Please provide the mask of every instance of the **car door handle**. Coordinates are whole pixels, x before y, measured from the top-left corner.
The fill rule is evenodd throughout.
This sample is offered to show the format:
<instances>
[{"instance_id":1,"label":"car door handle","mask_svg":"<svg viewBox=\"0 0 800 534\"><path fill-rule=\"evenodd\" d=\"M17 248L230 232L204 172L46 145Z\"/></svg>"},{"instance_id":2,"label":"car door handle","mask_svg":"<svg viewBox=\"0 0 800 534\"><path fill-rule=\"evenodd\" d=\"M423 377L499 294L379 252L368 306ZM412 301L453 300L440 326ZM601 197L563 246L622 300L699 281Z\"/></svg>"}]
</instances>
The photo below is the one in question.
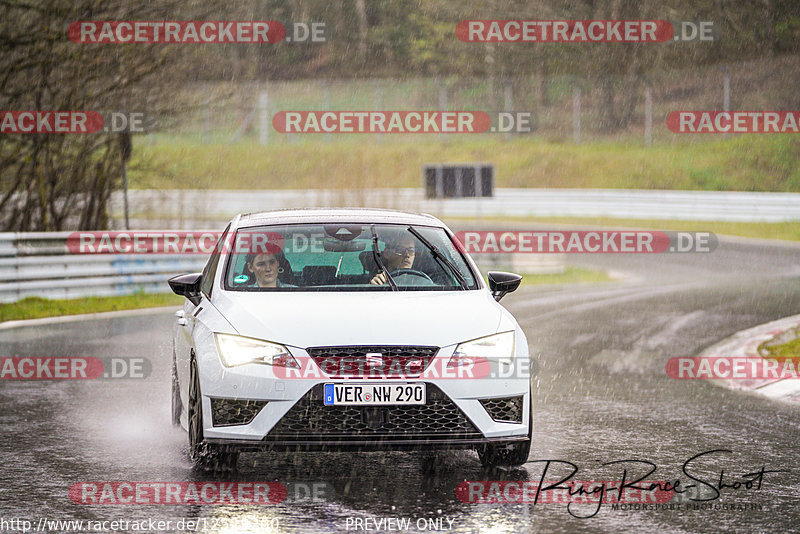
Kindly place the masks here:
<instances>
[{"instance_id":1,"label":"car door handle","mask_svg":"<svg viewBox=\"0 0 800 534\"><path fill-rule=\"evenodd\" d=\"M177 324L181 326L186 326L187 324L187 322L185 318L178 318L177 320Z\"/></svg>"},{"instance_id":2,"label":"car door handle","mask_svg":"<svg viewBox=\"0 0 800 534\"><path fill-rule=\"evenodd\" d=\"M175 312L175 315L177 324L181 326L186 326L187 322L185 318L185 313L183 310L179 310Z\"/></svg>"}]
</instances>

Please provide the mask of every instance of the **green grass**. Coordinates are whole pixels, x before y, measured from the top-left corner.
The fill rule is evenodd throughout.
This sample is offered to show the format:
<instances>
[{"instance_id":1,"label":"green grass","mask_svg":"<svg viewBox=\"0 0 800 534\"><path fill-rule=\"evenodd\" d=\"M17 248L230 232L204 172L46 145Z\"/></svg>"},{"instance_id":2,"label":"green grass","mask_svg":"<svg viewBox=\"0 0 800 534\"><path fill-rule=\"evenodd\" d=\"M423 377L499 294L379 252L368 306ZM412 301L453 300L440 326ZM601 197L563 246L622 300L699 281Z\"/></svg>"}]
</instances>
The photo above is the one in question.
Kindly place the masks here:
<instances>
[{"instance_id":1,"label":"green grass","mask_svg":"<svg viewBox=\"0 0 800 534\"><path fill-rule=\"evenodd\" d=\"M726 235L794 241L800 241L800 222L782 222L778 223L756 222L694 221L670 220L630 219L620 219L600 217L483 217L483 221L539 223L553 225L564 225L566 229L571 226L622 228L631 228L651 230L676 231L709 231L719 235ZM450 217L446 221L456 221L460 219Z\"/></svg>"},{"instance_id":2,"label":"green grass","mask_svg":"<svg viewBox=\"0 0 800 534\"><path fill-rule=\"evenodd\" d=\"M604 282L613 280L605 271L567 266L564 273L554 274L527 274L523 275L522 285L547 285Z\"/></svg>"},{"instance_id":3,"label":"green grass","mask_svg":"<svg viewBox=\"0 0 800 534\"><path fill-rule=\"evenodd\" d=\"M83 314L166 306L180 306L185 298L170 293L158 294L140 294L115 297L89 297L65 300L54 300L36 297L30 297L17 302L0 304L0 322L58 316ZM563 274L529 274L524 277L523 284L528 285L584 283L611 280L605 272L572 267L568 267Z\"/></svg>"},{"instance_id":4,"label":"green grass","mask_svg":"<svg viewBox=\"0 0 800 534\"><path fill-rule=\"evenodd\" d=\"M795 331L794 334L797 337L787 342L770 346L771 340L763 343L759 346L758 351L764 358L777 359L781 359L792 358L797 362L800 357L800 331Z\"/></svg>"},{"instance_id":5,"label":"green grass","mask_svg":"<svg viewBox=\"0 0 800 534\"><path fill-rule=\"evenodd\" d=\"M184 298L171 293L155 294L144 294L140 293L126 296L104 297L90 297L66 300L53 300L36 297L30 297L17 302L0 304L0 322L56 316L81 314L165 306L180 306Z\"/></svg>"},{"instance_id":6,"label":"green grass","mask_svg":"<svg viewBox=\"0 0 800 534\"><path fill-rule=\"evenodd\" d=\"M129 174L132 188L286 189L329 188L420 187L423 164L441 162L492 162L496 168L496 187L608 188L767 191L800 191L800 140L796 136L762 135L739 136L728 139L705 137L680 138L676 143L645 146L640 142L610 141L583 144L559 143L529 136L506 140L496 135L452 135L443 139L435 135L399 136L350 135L332 136L328 143L322 135L296 136L293 143L283 134L271 134L269 146L261 146L248 137L234 144L216 137L205 143L197 136L160 134L152 136L152 145L137 139Z\"/></svg>"}]
</instances>

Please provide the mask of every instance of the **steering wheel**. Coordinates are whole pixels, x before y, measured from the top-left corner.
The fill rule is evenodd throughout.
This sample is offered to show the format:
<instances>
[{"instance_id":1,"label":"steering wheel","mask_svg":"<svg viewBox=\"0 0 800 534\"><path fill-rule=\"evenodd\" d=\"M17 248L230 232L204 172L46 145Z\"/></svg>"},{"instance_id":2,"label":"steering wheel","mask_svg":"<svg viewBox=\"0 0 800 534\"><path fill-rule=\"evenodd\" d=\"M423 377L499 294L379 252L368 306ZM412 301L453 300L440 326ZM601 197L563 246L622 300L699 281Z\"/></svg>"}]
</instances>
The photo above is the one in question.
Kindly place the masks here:
<instances>
[{"instance_id":1,"label":"steering wheel","mask_svg":"<svg viewBox=\"0 0 800 534\"><path fill-rule=\"evenodd\" d=\"M435 285L435 283L428 275L421 271L413 269L398 269L389 273L394 278L400 276L409 275L418 277L422 278L428 282L432 285ZM415 285L414 283L410 285Z\"/></svg>"}]
</instances>

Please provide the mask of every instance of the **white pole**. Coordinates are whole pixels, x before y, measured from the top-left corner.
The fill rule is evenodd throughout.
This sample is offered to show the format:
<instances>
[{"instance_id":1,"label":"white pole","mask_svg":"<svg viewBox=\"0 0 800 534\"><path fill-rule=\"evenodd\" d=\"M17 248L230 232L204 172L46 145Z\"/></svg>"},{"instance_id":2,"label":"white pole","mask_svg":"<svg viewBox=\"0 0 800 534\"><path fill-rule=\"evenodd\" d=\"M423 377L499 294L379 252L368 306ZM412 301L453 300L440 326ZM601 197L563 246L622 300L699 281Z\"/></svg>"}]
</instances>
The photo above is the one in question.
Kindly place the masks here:
<instances>
[{"instance_id":1,"label":"white pole","mask_svg":"<svg viewBox=\"0 0 800 534\"><path fill-rule=\"evenodd\" d=\"M323 108L326 112L331 110L331 104L330 89L329 85L327 81L323 81L323 95L324 99ZM331 138L331 134L327 132L323 134L325 142L330 142Z\"/></svg>"},{"instance_id":2,"label":"white pole","mask_svg":"<svg viewBox=\"0 0 800 534\"><path fill-rule=\"evenodd\" d=\"M259 96L258 103L259 129L259 142L262 146L268 144L269 136L269 125L268 102L268 93L266 89L262 89Z\"/></svg>"},{"instance_id":3,"label":"white pole","mask_svg":"<svg viewBox=\"0 0 800 534\"><path fill-rule=\"evenodd\" d=\"M378 81L378 85L375 93L375 109L379 111L383 111L383 88L380 84L383 82ZM382 134L376 132L374 135L376 142L382 142Z\"/></svg>"},{"instance_id":4,"label":"white pole","mask_svg":"<svg viewBox=\"0 0 800 534\"><path fill-rule=\"evenodd\" d=\"M730 76L728 71L726 67L722 65L721 69L724 75L723 90L723 109L726 113L730 111ZM729 133L726 132L724 135L725 138L729 137Z\"/></svg>"},{"instance_id":5,"label":"white pole","mask_svg":"<svg viewBox=\"0 0 800 534\"><path fill-rule=\"evenodd\" d=\"M448 97L446 83L440 80L439 95L439 109L441 113L447 111L447 103ZM440 133L438 138L442 139L446 136L444 135L446 134Z\"/></svg>"},{"instance_id":6,"label":"white pole","mask_svg":"<svg viewBox=\"0 0 800 534\"><path fill-rule=\"evenodd\" d=\"M576 85L573 91L573 119L574 141L576 144L580 143L581 133L580 113L581 111L581 91L580 87Z\"/></svg>"},{"instance_id":7,"label":"white pole","mask_svg":"<svg viewBox=\"0 0 800 534\"><path fill-rule=\"evenodd\" d=\"M649 86L646 88L645 103L645 133L646 143L648 146L652 144L652 92Z\"/></svg>"},{"instance_id":8,"label":"white pole","mask_svg":"<svg viewBox=\"0 0 800 534\"><path fill-rule=\"evenodd\" d=\"M511 112L513 104L513 97L511 84L510 80L505 80L504 95L504 107L506 112ZM505 139L511 139L511 131L505 133Z\"/></svg>"}]
</instances>

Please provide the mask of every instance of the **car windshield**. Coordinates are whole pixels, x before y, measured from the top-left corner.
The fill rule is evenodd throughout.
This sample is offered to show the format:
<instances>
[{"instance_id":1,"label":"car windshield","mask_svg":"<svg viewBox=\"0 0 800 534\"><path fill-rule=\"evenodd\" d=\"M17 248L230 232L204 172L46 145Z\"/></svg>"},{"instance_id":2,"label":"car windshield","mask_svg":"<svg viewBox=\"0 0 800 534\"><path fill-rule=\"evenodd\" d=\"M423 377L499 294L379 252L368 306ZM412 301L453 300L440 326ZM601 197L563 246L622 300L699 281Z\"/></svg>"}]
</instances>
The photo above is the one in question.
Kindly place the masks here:
<instances>
[{"instance_id":1,"label":"car windshield","mask_svg":"<svg viewBox=\"0 0 800 534\"><path fill-rule=\"evenodd\" d=\"M252 227L240 229L233 238L224 280L225 289L235 291L328 291L393 290L414 291L478 289L477 281L463 256L443 228L405 225L331 223Z\"/></svg>"}]
</instances>

